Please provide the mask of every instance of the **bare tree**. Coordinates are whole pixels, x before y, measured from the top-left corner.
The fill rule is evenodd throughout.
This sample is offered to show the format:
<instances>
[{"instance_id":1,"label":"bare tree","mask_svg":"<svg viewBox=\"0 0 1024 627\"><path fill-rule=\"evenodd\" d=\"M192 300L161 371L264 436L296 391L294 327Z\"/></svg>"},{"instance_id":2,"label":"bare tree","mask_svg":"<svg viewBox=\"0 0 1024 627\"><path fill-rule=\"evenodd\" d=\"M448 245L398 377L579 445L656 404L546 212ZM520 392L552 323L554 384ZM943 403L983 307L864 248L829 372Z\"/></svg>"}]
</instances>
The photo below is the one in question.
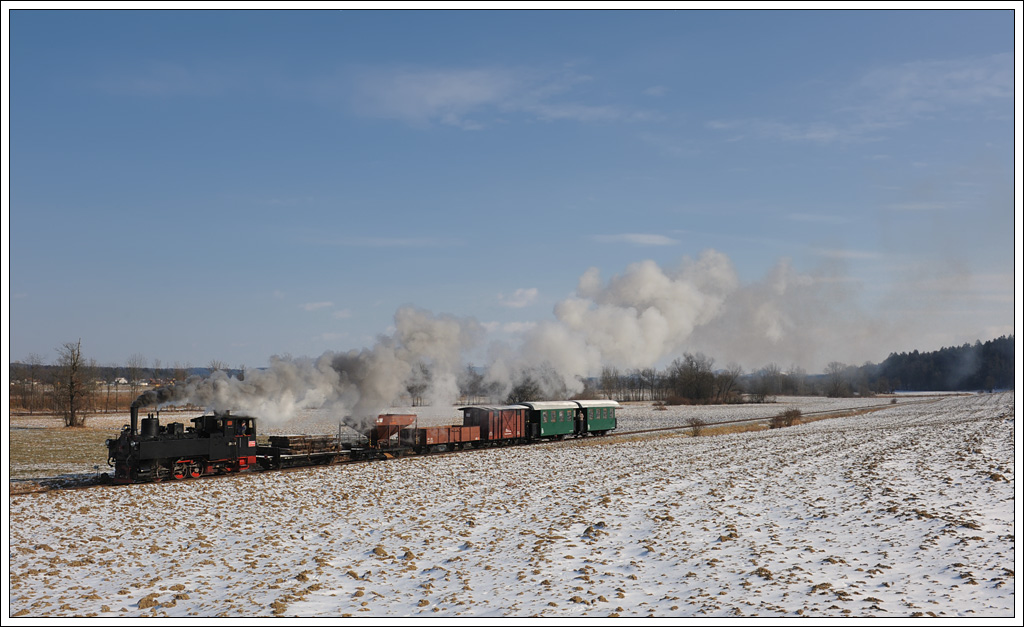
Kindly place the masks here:
<instances>
[{"instance_id":1,"label":"bare tree","mask_svg":"<svg viewBox=\"0 0 1024 627\"><path fill-rule=\"evenodd\" d=\"M469 363L459 379L460 394L465 398L468 404L480 403L480 399L487 396L487 392L483 374L478 371Z\"/></svg>"},{"instance_id":2,"label":"bare tree","mask_svg":"<svg viewBox=\"0 0 1024 627\"><path fill-rule=\"evenodd\" d=\"M506 404L517 404L523 402L535 401L542 396L540 384L530 375L526 375L513 386L505 400Z\"/></svg>"},{"instance_id":3,"label":"bare tree","mask_svg":"<svg viewBox=\"0 0 1024 627\"><path fill-rule=\"evenodd\" d=\"M773 362L762 368L759 374L763 377L767 388L768 394L774 396L781 394L782 390L783 375L780 366Z\"/></svg>"},{"instance_id":4,"label":"bare tree","mask_svg":"<svg viewBox=\"0 0 1024 627\"><path fill-rule=\"evenodd\" d=\"M188 363L182 364L179 362L175 362L173 369L173 377L176 382L181 382L187 379L191 370L191 365Z\"/></svg>"},{"instance_id":5,"label":"bare tree","mask_svg":"<svg viewBox=\"0 0 1024 627\"><path fill-rule=\"evenodd\" d=\"M58 349L58 360L53 392L56 411L62 416L66 427L85 426L87 406L94 387L93 369L82 357L80 340L75 343L68 342Z\"/></svg>"},{"instance_id":6,"label":"bare tree","mask_svg":"<svg viewBox=\"0 0 1024 627\"><path fill-rule=\"evenodd\" d=\"M146 357L139 353L134 353L128 359L126 364L130 393L134 400L139 394L139 390L143 373L148 364Z\"/></svg>"},{"instance_id":7,"label":"bare tree","mask_svg":"<svg viewBox=\"0 0 1024 627\"><path fill-rule=\"evenodd\" d=\"M600 381L600 386L606 398L615 399L621 397L620 384L620 373L618 369L613 367L605 366L602 370Z\"/></svg>"},{"instance_id":8,"label":"bare tree","mask_svg":"<svg viewBox=\"0 0 1024 627\"><path fill-rule=\"evenodd\" d=\"M105 370L108 374L104 378L105 395L103 413L109 413L111 409L112 388L114 389L113 396L115 406L117 398L116 391L117 386L116 377L116 364L107 364ZM109 373L115 373L112 377Z\"/></svg>"},{"instance_id":9,"label":"bare tree","mask_svg":"<svg viewBox=\"0 0 1024 627\"><path fill-rule=\"evenodd\" d=\"M805 370L798 366L792 365L785 376L785 380L788 394L799 396L803 396L807 394L807 374Z\"/></svg>"},{"instance_id":10,"label":"bare tree","mask_svg":"<svg viewBox=\"0 0 1024 627\"><path fill-rule=\"evenodd\" d=\"M742 367L735 363L730 363L725 369L717 373L715 377L715 391L716 401L724 403L730 401L730 398L736 390L740 379L743 375L743 371Z\"/></svg>"},{"instance_id":11,"label":"bare tree","mask_svg":"<svg viewBox=\"0 0 1024 627\"><path fill-rule=\"evenodd\" d=\"M410 397L412 406L419 406L423 405L423 396L429 388L433 377L431 369L427 364L420 362L411 375L411 377L406 383L406 390Z\"/></svg>"},{"instance_id":12,"label":"bare tree","mask_svg":"<svg viewBox=\"0 0 1024 627\"><path fill-rule=\"evenodd\" d=\"M641 400L644 400L643 387L649 391L647 399L652 400L656 400L655 390L659 387L661 376L655 368L648 367L639 370L639 374L641 385Z\"/></svg>"},{"instance_id":13,"label":"bare tree","mask_svg":"<svg viewBox=\"0 0 1024 627\"><path fill-rule=\"evenodd\" d=\"M849 395L849 387L847 383L847 367L844 363L832 361L828 364L825 371L826 377L826 394L830 397L843 397Z\"/></svg>"},{"instance_id":14,"label":"bare tree","mask_svg":"<svg viewBox=\"0 0 1024 627\"><path fill-rule=\"evenodd\" d=\"M751 383L749 391L751 396L751 400L756 403L774 402L774 396L780 393L783 378L780 367L776 363L771 363L758 370Z\"/></svg>"},{"instance_id":15,"label":"bare tree","mask_svg":"<svg viewBox=\"0 0 1024 627\"><path fill-rule=\"evenodd\" d=\"M667 376L674 395L680 398L685 398L697 403L709 403L714 397L714 375L713 368L714 360L699 352L695 354L685 353L682 359L676 358L668 368Z\"/></svg>"},{"instance_id":16,"label":"bare tree","mask_svg":"<svg viewBox=\"0 0 1024 627\"><path fill-rule=\"evenodd\" d=\"M36 353L31 353L24 362L24 368L22 372L25 379L23 382L25 386L24 406L31 415L41 404L40 381L43 376L43 357Z\"/></svg>"},{"instance_id":17,"label":"bare tree","mask_svg":"<svg viewBox=\"0 0 1024 627\"><path fill-rule=\"evenodd\" d=\"M224 361L217 359L212 359L209 363L208 367L212 373L218 371L226 369L226 364Z\"/></svg>"}]
</instances>

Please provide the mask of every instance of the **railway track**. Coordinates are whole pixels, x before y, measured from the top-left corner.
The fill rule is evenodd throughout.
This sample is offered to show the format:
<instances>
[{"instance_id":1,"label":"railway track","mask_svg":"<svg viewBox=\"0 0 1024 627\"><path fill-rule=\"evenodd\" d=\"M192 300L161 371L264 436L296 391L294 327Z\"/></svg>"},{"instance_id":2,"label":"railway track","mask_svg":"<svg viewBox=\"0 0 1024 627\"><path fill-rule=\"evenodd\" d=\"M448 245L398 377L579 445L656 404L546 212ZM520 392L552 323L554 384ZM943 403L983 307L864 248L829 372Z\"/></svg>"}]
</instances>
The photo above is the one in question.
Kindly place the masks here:
<instances>
[{"instance_id":1,"label":"railway track","mask_svg":"<svg viewBox=\"0 0 1024 627\"><path fill-rule=\"evenodd\" d=\"M266 472L294 472L322 466L334 466L426 456L450 455L464 452L488 450L495 447L467 447L455 450L442 450L418 453L397 449L382 454L355 458L342 458L343 452L328 461L267 469L256 469L243 473L212 474L201 476L199 480L215 480ZM118 487L103 479L104 474L42 478L10 479L10 495L42 493L54 490L76 490L103 487ZM603 435L591 435L580 438L552 439L539 442L512 444L501 447L520 446L542 443L555 445L628 436L635 436L690 429L692 425L681 424L624 431L619 430ZM873 412L893 407L892 401L886 403L801 413L801 419L812 418L816 420ZM716 428L768 423L773 416L757 417L707 423L702 427L712 433ZM936 403L941 397L926 397L921 399L903 400L901 405ZM177 481L165 481L162 483L177 483Z\"/></svg>"},{"instance_id":2,"label":"railway track","mask_svg":"<svg viewBox=\"0 0 1024 627\"><path fill-rule=\"evenodd\" d=\"M802 412L800 416L801 421L811 417L816 420L836 417L840 417L883 410L895 406L891 401L887 403L807 412ZM704 429L712 431L717 428L748 424L768 423L776 415L723 421L708 422L702 425ZM692 425L684 424L628 431L616 431L613 435L617 436L630 435L638 435L668 431L676 431L690 429ZM902 401L900 405L933 403L938 401L941 397L928 397L920 399Z\"/></svg>"}]
</instances>

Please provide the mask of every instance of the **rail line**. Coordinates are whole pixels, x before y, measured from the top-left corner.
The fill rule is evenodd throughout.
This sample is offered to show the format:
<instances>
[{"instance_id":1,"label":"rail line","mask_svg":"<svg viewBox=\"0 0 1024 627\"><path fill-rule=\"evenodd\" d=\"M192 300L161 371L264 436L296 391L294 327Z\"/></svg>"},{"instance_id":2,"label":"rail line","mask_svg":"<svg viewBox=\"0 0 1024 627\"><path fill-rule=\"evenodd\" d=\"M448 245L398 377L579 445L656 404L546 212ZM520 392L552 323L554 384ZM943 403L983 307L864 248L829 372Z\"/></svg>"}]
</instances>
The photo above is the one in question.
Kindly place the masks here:
<instances>
[{"instance_id":1,"label":"rail line","mask_svg":"<svg viewBox=\"0 0 1024 627\"><path fill-rule=\"evenodd\" d=\"M335 466L431 456L451 455L468 452L481 452L492 449L537 444L557 445L586 442L691 429L692 425L680 424L625 431L618 430L606 434L518 443L499 446L469 447L455 450L440 450L415 453L401 449L395 449L384 454L353 458L343 458L345 451L339 451L337 455L328 460L267 469L257 468L247 473L205 474L199 480L210 480L225 479L269 472L291 472L326 466ZM10 480L10 492L12 496L47 492L53 490L76 490L100 487L118 488L123 487L104 481L101 474L83 476L16 479ZM801 413L801 419L812 417L816 420L873 412L894 407L891 401L887 403L830 409ZM701 426L712 433L716 428L747 424L768 423L775 415L724 421L708 422ZM930 396L919 399L901 401L901 405L935 403L943 397ZM196 481L190 478L186 483Z\"/></svg>"},{"instance_id":2,"label":"rail line","mask_svg":"<svg viewBox=\"0 0 1024 627\"><path fill-rule=\"evenodd\" d=\"M890 403L868 405L815 411L811 412L802 412L799 418L804 419L811 417L817 420L834 417L841 417L864 413L868 413L894 407L895 403ZM719 427L758 423L768 423L778 414L770 416L763 416L725 421L706 422L701 426L705 429L711 431ZM686 424L659 427L655 427L630 431L617 431L608 436L638 435L668 431L675 431L691 429L692 425ZM900 405L935 403L942 397L927 397L925 398L901 402Z\"/></svg>"}]
</instances>

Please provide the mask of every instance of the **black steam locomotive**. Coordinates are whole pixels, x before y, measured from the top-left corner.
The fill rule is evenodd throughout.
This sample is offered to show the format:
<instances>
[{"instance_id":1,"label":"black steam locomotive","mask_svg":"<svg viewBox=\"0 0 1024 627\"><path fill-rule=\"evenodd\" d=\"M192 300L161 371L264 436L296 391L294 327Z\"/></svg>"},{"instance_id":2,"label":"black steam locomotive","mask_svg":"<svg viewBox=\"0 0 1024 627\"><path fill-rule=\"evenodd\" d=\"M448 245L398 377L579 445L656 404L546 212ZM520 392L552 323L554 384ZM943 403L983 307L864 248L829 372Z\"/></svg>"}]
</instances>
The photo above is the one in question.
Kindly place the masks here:
<instances>
[{"instance_id":1,"label":"black steam locomotive","mask_svg":"<svg viewBox=\"0 0 1024 627\"><path fill-rule=\"evenodd\" d=\"M225 414L206 415L191 419L192 426L187 427L182 423L159 424L159 418L151 414L139 421L139 408L133 405L131 409L131 423L123 427L117 439L107 439L108 464L115 469L112 479L115 483L131 483L170 479L197 478L203 475L237 472L253 467L257 462L257 452L255 418Z\"/></svg>"}]
</instances>

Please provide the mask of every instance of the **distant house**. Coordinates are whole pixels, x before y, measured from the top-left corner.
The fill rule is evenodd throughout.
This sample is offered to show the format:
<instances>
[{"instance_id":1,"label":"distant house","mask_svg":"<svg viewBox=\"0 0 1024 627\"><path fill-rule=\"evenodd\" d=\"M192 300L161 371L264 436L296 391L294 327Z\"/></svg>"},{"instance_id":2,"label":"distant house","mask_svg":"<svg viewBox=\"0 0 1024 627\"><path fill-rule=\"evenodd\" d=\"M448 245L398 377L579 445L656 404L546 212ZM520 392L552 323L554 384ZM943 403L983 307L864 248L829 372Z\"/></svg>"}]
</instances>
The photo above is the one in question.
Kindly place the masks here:
<instances>
[{"instance_id":1,"label":"distant house","mask_svg":"<svg viewBox=\"0 0 1024 627\"><path fill-rule=\"evenodd\" d=\"M113 383L116 385L127 385L128 383L127 379L123 377L119 377L115 379L114 379Z\"/></svg>"}]
</instances>

